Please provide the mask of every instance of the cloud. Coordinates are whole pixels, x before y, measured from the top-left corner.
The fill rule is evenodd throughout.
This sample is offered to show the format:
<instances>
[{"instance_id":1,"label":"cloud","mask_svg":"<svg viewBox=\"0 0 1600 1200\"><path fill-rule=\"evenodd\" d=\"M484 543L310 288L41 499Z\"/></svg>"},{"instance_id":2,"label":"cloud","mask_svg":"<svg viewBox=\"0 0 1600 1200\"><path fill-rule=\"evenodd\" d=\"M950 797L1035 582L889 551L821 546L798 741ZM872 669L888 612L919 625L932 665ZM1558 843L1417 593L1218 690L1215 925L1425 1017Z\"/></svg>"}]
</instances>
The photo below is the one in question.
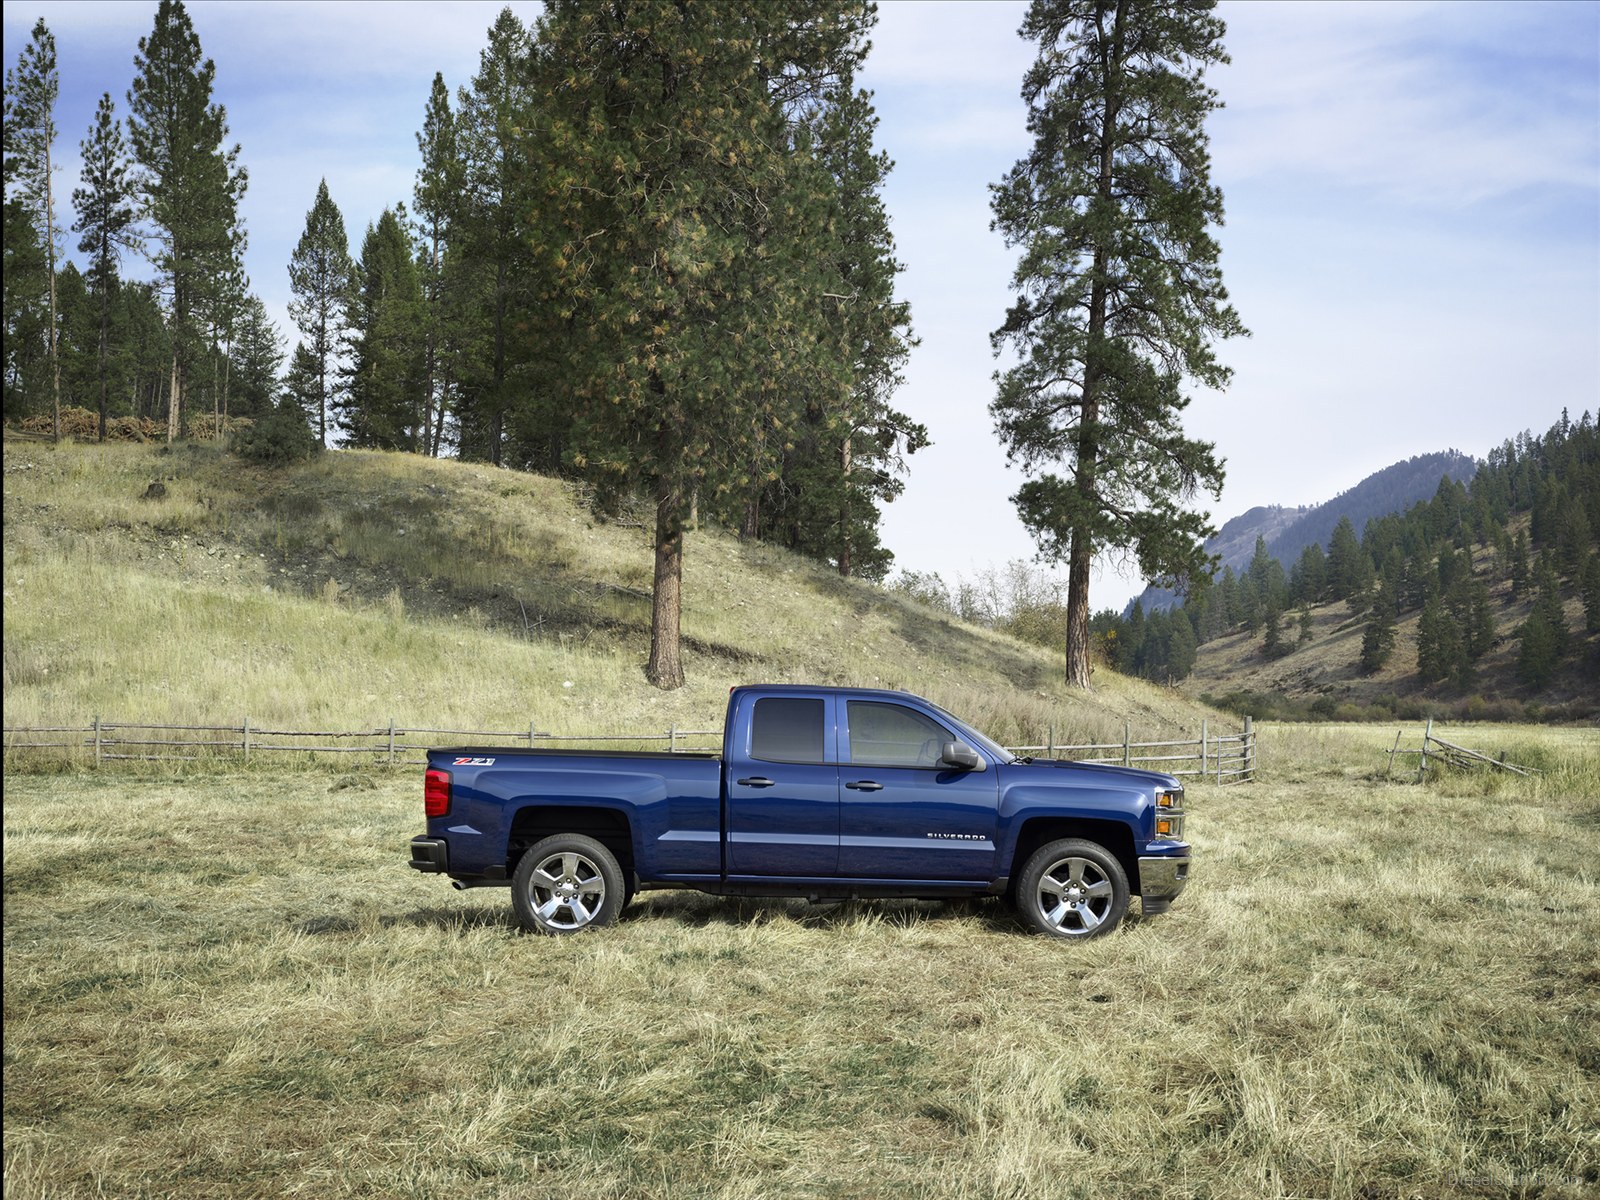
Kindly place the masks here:
<instances>
[{"instance_id":1,"label":"cloud","mask_svg":"<svg viewBox=\"0 0 1600 1200\"><path fill-rule=\"evenodd\" d=\"M1462 206L1542 187L1593 189L1600 174L1600 126L1593 104L1598 7L1592 5L1339 4L1225 5L1232 65L1217 70L1211 80L1228 106L1212 122L1217 177L1225 182L1294 176L1370 193L1407 205Z\"/></svg>"}]
</instances>

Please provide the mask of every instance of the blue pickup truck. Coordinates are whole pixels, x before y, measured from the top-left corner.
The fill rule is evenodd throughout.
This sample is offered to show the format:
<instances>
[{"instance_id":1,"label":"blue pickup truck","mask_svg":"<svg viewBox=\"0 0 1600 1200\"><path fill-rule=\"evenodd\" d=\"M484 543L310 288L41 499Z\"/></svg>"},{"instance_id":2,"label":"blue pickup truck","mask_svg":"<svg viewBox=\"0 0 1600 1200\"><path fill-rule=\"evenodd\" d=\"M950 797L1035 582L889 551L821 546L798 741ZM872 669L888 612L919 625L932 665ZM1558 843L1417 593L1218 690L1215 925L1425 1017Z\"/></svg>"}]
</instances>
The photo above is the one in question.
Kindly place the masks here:
<instances>
[{"instance_id":1,"label":"blue pickup truck","mask_svg":"<svg viewBox=\"0 0 1600 1200\"><path fill-rule=\"evenodd\" d=\"M1008 898L1032 928L1049 936L1082 940L1115 930L1136 894L1146 915L1165 911L1186 885L1191 856L1183 835L1183 790L1172 776L1106 765L1018 758L941 708L905 692L804 686L735 687L729 698L722 755L462 748L430 750L425 780L426 835L411 840L411 868L452 877L455 887L510 886L518 919L531 931L562 935L609 924L640 889L687 888L721 895L945 899L993 895Z\"/></svg>"}]
</instances>

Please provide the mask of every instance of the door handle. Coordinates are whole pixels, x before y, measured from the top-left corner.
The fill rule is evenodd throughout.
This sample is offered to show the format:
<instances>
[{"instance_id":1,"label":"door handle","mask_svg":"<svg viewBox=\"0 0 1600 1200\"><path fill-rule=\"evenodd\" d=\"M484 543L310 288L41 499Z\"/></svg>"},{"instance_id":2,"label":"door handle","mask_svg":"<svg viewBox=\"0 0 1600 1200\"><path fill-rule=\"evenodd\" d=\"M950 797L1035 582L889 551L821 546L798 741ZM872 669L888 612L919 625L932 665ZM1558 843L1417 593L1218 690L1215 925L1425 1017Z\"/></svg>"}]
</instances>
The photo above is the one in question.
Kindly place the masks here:
<instances>
[{"instance_id":1,"label":"door handle","mask_svg":"<svg viewBox=\"0 0 1600 1200\"><path fill-rule=\"evenodd\" d=\"M759 788L763 788L775 786L775 781L765 777L748 777L736 780L738 785Z\"/></svg>"},{"instance_id":2,"label":"door handle","mask_svg":"<svg viewBox=\"0 0 1600 1200\"><path fill-rule=\"evenodd\" d=\"M849 789L863 791L878 791L883 789L883 785L873 781L857 781L845 783L845 787Z\"/></svg>"}]
</instances>

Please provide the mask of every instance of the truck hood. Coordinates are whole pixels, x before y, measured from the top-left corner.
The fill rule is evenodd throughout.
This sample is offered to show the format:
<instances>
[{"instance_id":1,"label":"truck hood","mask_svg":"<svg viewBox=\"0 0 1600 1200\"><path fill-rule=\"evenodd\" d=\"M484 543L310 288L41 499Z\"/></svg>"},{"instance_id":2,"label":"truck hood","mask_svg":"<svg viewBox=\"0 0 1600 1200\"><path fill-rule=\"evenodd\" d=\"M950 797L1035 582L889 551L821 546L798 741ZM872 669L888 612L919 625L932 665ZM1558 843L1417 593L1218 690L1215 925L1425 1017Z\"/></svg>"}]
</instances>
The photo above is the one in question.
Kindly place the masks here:
<instances>
[{"instance_id":1,"label":"truck hood","mask_svg":"<svg viewBox=\"0 0 1600 1200\"><path fill-rule=\"evenodd\" d=\"M1037 771L1041 773L1061 769L1104 775L1136 786L1166 789L1182 788L1182 783L1175 777L1164 773L1110 764L1081 762L1069 760L1036 760L1028 764L1016 762L1011 765L1011 770Z\"/></svg>"}]
</instances>

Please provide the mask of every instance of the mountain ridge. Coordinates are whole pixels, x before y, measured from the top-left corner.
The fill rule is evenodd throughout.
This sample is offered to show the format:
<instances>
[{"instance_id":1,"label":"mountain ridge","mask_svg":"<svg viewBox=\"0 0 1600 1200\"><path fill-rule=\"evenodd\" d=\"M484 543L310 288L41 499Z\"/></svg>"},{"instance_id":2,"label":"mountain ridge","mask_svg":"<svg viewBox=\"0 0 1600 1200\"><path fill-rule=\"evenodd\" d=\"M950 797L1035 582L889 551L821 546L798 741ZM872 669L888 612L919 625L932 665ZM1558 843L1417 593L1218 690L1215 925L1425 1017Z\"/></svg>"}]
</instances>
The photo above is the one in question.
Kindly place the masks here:
<instances>
[{"instance_id":1,"label":"mountain ridge","mask_svg":"<svg viewBox=\"0 0 1600 1200\"><path fill-rule=\"evenodd\" d=\"M1325 548L1341 517L1349 517L1359 536L1367 520L1402 511L1416 502L1432 498L1442 477L1467 483L1477 472L1479 461L1454 448L1400 460L1369 475L1327 501L1307 506L1261 505L1227 520L1205 544L1207 551L1220 557L1217 574L1229 566L1238 572L1248 564L1259 536L1265 539L1268 551L1287 568L1313 542ZM1168 610L1181 601L1177 590L1150 585L1124 608L1123 615L1128 615L1136 602L1146 612Z\"/></svg>"}]
</instances>

